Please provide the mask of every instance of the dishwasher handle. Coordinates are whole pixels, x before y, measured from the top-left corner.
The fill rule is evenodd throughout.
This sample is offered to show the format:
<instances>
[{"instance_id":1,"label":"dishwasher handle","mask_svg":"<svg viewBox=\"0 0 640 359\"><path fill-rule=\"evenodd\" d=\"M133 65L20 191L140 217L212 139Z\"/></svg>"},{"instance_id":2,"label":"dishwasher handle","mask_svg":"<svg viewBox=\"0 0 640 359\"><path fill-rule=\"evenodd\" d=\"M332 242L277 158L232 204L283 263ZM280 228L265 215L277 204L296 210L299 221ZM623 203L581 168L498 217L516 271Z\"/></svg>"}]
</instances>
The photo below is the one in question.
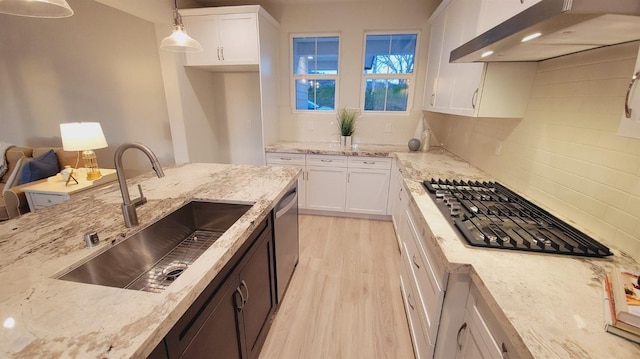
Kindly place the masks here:
<instances>
[{"instance_id":1,"label":"dishwasher handle","mask_svg":"<svg viewBox=\"0 0 640 359\"><path fill-rule=\"evenodd\" d=\"M297 205L297 200L298 196L297 191L297 187L295 187L289 191L278 204L276 213L275 218L277 219L286 213L295 205Z\"/></svg>"}]
</instances>

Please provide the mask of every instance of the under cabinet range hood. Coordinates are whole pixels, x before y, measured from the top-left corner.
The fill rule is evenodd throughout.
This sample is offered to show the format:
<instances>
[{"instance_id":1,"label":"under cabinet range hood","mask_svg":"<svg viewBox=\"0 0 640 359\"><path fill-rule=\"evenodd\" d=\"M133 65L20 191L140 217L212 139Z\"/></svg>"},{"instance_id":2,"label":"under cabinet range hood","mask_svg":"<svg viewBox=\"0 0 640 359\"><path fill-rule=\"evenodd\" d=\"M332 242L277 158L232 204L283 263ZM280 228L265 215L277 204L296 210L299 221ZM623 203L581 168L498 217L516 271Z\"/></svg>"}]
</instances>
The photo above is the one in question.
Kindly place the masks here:
<instances>
[{"instance_id":1,"label":"under cabinet range hood","mask_svg":"<svg viewBox=\"0 0 640 359\"><path fill-rule=\"evenodd\" d=\"M450 62L463 63L478 62L523 61L538 61L604 46L632 41L640 40L640 0L543 0L478 36L450 52ZM534 37L528 41L522 41L527 37Z\"/></svg>"}]
</instances>

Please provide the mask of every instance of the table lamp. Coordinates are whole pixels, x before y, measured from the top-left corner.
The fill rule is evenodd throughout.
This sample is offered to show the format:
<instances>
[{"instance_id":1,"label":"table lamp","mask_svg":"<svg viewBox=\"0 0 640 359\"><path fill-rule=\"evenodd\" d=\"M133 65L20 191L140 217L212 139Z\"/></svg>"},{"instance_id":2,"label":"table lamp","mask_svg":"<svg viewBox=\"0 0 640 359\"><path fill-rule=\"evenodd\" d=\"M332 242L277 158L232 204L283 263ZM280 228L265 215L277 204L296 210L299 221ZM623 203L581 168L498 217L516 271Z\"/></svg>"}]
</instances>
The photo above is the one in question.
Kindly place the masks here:
<instances>
[{"instance_id":1,"label":"table lamp","mask_svg":"<svg viewBox=\"0 0 640 359\"><path fill-rule=\"evenodd\" d=\"M94 149L104 148L108 146L100 124L97 122L77 122L73 123L66 123L60 124L60 128L64 151L82 151L82 156L87 174L86 180L94 180L101 177Z\"/></svg>"}]
</instances>

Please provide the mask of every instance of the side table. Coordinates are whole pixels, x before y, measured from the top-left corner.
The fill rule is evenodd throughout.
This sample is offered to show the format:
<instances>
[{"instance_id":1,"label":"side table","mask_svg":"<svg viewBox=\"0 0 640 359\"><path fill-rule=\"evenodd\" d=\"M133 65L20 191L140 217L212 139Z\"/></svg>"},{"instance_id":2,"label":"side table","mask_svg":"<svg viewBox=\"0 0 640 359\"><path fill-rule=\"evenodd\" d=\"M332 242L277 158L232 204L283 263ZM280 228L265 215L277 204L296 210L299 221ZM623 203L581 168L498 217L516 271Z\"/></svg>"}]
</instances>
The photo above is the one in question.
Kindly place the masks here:
<instances>
[{"instance_id":1,"label":"side table","mask_svg":"<svg viewBox=\"0 0 640 359\"><path fill-rule=\"evenodd\" d=\"M22 188L29 204L30 211L33 211L69 200L72 194L94 188L107 183L115 181L117 177L115 169L100 169L102 176L94 180L86 180L86 171L84 168L74 169L73 177L79 182L77 184L72 181L67 186L60 173L32 185L27 185Z\"/></svg>"}]
</instances>

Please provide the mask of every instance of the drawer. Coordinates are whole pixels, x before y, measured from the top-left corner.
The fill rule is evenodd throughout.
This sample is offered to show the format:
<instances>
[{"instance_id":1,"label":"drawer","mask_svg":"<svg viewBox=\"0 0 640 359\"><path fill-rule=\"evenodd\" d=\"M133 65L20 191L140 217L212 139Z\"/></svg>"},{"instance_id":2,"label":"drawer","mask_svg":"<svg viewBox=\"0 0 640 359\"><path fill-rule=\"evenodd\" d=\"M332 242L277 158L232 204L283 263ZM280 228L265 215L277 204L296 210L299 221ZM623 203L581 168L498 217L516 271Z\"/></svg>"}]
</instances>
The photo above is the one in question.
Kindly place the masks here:
<instances>
[{"instance_id":1,"label":"drawer","mask_svg":"<svg viewBox=\"0 0 640 359\"><path fill-rule=\"evenodd\" d=\"M433 357L435 346L435 342L431 342L428 336L426 336L421 317L422 315L417 303L414 286L412 285L410 277L406 272L409 270L403 262L400 269L401 271L401 275L400 279L401 285L401 291L405 308L407 319L409 325L410 333L416 359L431 358Z\"/></svg>"},{"instance_id":2,"label":"drawer","mask_svg":"<svg viewBox=\"0 0 640 359\"><path fill-rule=\"evenodd\" d=\"M383 157L368 157L350 156L348 159L348 166L351 168L361 168L380 169L384 169L391 170L392 159Z\"/></svg>"},{"instance_id":3,"label":"drawer","mask_svg":"<svg viewBox=\"0 0 640 359\"><path fill-rule=\"evenodd\" d=\"M305 154L279 153L266 153L266 159L267 165L290 165L305 166Z\"/></svg>"},{"instance_id":4,"label":"drawer","mask_svg":"<svg viewBox=\"0 0 640 359\"><path fill-rule=\"evenodd\" d=\"M438 286L427 264L423 261L410 237L408 240L403 243L404 247L403 260L404 264L409 275L409 280L413 282L415 290L415 302L420 308L425 331L430 341L435 343L437 334L444 297L444 289Z\"/></svg>"},{"instance_id":5,"label":"drawer","mask_svg":"<svg viewBox=\"0 0 640 359\"><path fill-rule=\"evenodd\" d=\"M31 196L35 209L47 207L56 204L61 203L69 199L69 197L65 195L55 194L33 193L32 192Z\"/></svg>"},{"instance_id":6,"label":"drawer","mask_svg":"<svg viewBox=\"0 0 640 359\"><path fill-rule=\"evenodd\" d=\"M348 163L347 160L347 156L318 155L306 155L306 166L314 166L335 167L347 167Z\"/></svg>"}]
</instances>

